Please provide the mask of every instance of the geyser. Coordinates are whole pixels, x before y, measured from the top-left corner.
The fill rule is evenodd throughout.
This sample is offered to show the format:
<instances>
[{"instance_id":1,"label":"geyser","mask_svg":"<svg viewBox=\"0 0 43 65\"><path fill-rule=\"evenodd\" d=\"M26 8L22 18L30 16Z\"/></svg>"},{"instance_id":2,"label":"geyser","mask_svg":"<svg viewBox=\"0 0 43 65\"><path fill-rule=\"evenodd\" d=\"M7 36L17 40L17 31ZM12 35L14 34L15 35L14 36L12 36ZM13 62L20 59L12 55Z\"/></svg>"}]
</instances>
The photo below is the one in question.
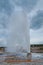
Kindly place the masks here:
<instances>
[{"instance_id":1,"label":"geyser","mask_svg":"<svg viewBox=\"0 0 43 65\"><path fill-rule=\"evenodd\" d=\"M9 34L7 40L7 44L8 42L7 47L7 51L10 52L15 52L16 54L16 52L20 53L18 52L27 53L27 52L30 53L30 43L29 30L29 22L28 22L26 13L22 10L24 9L16 8L15 10L15 14L14 12L10 18L10 22L8 26Z\"/></svg>"}]
</instances>

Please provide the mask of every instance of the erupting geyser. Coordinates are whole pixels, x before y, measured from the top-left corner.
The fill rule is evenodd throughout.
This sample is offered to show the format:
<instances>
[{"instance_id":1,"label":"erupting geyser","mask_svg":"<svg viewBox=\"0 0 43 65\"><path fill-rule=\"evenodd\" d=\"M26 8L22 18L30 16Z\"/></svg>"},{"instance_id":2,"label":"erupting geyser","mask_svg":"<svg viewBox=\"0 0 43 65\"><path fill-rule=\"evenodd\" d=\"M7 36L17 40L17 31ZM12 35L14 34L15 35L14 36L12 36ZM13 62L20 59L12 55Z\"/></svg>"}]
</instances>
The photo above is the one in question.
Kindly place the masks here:
<instances>
[{"instance_id":1,"label":"erupting geyser","mask_svg":"<svg viewBox=\"0 0 43 65\"><path fill-rule=\"evenodd\" d=\"M29 22L27 20L27 16L25 12L24 13L23 9L17 8L16 10L15 8L15 13L13 13L10 19L10 22L8 26L9 34L8 38L7 39L8 44L7 45L7 51L10 52L26 52L30 53L30 43L29 30Z\"/></svg>"}]
</instances>

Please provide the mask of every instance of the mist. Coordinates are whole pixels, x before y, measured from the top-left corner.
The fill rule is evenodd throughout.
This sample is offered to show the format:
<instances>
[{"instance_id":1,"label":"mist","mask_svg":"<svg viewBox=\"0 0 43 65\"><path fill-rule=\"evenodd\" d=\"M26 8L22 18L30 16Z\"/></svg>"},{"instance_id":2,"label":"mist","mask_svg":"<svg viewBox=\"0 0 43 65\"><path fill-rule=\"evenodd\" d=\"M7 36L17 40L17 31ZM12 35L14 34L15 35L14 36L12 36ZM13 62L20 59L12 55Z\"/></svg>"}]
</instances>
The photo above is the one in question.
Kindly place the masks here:
<instances>
[{"instance_id":1,"label":"mist","mask_svg":"<svg viewBox=\"0 0 43 65\"><path fill-rule=\"evenodd\" d=\"M7 41L8 45L7 43L8 47L8 51L11 52L9 51L14 52L16 52L18 51L21 52L19 51L21 47L24 49L28 50L30 53L30 41L29 37L30 39L29 34L29 27L28 29L29 25L27 19L26 11L25 13L21 7L21 10L18 6L18 10L16 9L15 8L15 13L12 13L12 17L11 15L10 20L8 27L9 33L8 39L7 37Z\"/></svg>"}]
</instances>

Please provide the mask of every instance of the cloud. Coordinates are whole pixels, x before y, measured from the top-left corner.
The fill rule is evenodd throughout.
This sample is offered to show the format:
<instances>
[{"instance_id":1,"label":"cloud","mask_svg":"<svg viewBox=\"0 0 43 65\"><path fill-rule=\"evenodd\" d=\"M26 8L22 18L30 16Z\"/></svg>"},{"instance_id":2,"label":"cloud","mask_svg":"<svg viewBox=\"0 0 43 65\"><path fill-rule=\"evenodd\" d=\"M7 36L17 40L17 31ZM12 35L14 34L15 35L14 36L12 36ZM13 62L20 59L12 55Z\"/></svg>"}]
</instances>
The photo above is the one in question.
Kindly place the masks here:
<instances>
[{"instance_id":1,"label":"cloud","mask_svg":"<svg viewBox=\"0 0 43 65\"><path fill-rule=\"evenodd\" d=\"M13 6L10 2L10 0L0 0L0 12L1 12L5 11L3 12L9 15L11 14L13 7Z\"/></svg>"},{"instance_id":2,"label":"cloud","mask_svg":"<svg viewBox=\"0 0 43 65\"><path fill-rule=\"evenodd\" d=\"M42 26L43 28L43 10L38 10L35 16L33 16L31 21L30 24L30 28L36 30L41 28Z\"/></svg>"},{"instance_id":3,"label":"cloud","mask_svg":"<svg viewBox=\"0 0 43 65\"><path fill-rule=\"evenodd\" d=\"M0 38L0 47L6 47L6 43L7 43L5 38Z\"/></svg>"},{"instance_id":4,"label":"cloud","mask_svg":"<svg viewBox=\"0 0 43 65\"><path fill-rule=\"evenodd\" d=\"M0 28L7 28L7 24L8 24L9 17L6 13L2 12L0 12Z\"/></svg>"},{"instance_id":5,"label":"cloud","mask_svg":"<svg viewBox=\"0 0 43 65\"><path fill-rule=\"evenodd\" d=\"M4 40L5 38L5 41L2 43L5 44L7 43L3 43L8 41L6 41L6 40L6 38L8 34L7 28L8 26L9 18L9 14L10 16L13 8L13 7L11 3L10 4L10 0L0 0L0 39L3 39Z\"/></svg>"},{"instance_id":6,"label":"cloud","mask_svg":"<svg viewBox=\"0 0 43 65\"><path fill-rule=\"evenodd\" d=\"M42 43L38 43L42 41L43 43L43 28L41 28L37 30L30 29L30 43L33 44L37 42L37 43L41 44Z\"/></svg>"},{"instance_id":7,"label":"cloud","mask_svg":"<svg viewBox=\"0 0 43 65\"><path fill-rule=\"evenodd\" d=\"M35 5L37 4L38 0L15 0L15 2L17 6L21 6L24 10L28 11L28 12L32 10Z\"/></svg>"}]
</instances>

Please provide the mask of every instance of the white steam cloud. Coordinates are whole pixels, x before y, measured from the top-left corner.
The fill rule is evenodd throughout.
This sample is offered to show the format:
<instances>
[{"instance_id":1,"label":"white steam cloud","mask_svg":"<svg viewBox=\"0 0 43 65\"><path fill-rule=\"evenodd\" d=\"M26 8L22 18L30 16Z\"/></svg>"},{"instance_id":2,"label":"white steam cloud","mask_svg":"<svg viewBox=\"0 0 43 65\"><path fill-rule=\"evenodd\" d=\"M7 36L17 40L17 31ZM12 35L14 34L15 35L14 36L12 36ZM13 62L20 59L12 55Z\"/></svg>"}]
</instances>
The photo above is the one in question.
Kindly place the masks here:
<instances>
[{"instance_id":1,"label":"white steam cloud","mask_svg":"<svg viewBox=\"0 0 43 65\"><path fill-rule=\"evenodd\" d=\"M27 19L27 15L26 14L23 10L18 8L18 9L19 10L15 9L15 13L12 13L12 16L10 18L10 22L8 27L9 29L9 35L7 41L8 39L8 51L10 52L11 49L11 52L18 52L15 50L19 50L17 51L21 52L19 51L21 47L22 47L28 51L29 53L30 51L30 45L29 32L29 27L28 29L29 25Z\"/></svg>"}]
</instances>

